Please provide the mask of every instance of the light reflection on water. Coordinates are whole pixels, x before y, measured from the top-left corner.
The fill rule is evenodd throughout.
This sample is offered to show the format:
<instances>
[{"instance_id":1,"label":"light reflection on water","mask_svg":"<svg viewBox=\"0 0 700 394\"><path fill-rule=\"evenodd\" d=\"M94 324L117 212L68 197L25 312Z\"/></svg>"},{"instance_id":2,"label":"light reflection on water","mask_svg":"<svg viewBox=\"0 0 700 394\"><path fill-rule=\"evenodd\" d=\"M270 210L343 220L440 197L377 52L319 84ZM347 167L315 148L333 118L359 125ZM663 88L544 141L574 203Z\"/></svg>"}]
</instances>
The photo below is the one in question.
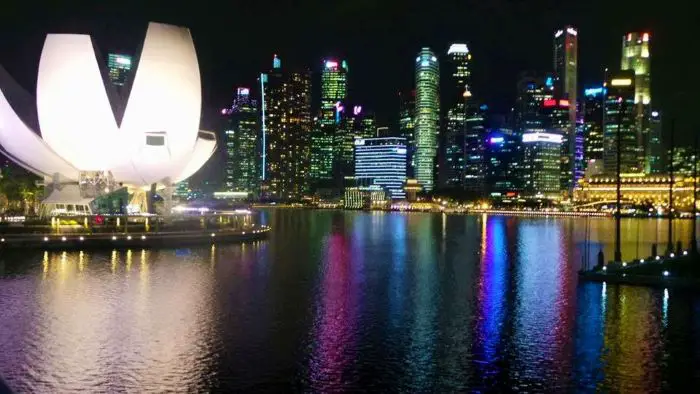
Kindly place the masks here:
<instances>
[{"instance_id":1,"label":"light reflection on water","mask_svg":"<svg viewBox=\"0 0 700 394\"><path fill-rule=\"evenodd\" d=\"M587 246L593 259L600 248L611 257L613 221L605 219L543 218L289 210L279 209L263 212L263 220L275 228L269 241L167 251L46 252L0 255L0 375L18 392L291 390L338 391L366 388L375 391L626 391L677 391L700 379L696 366L700 358L700 301L695 294L676 290L584 283L579 283L576 274ZM652 242L665 247L665 222L628 220L623 223L623 257L649 252ZM679 222L673 230L684 243L688 239L690 222ZM583 238L586 220L591 224L591 242Z\"/></svg>"}]
</instances>

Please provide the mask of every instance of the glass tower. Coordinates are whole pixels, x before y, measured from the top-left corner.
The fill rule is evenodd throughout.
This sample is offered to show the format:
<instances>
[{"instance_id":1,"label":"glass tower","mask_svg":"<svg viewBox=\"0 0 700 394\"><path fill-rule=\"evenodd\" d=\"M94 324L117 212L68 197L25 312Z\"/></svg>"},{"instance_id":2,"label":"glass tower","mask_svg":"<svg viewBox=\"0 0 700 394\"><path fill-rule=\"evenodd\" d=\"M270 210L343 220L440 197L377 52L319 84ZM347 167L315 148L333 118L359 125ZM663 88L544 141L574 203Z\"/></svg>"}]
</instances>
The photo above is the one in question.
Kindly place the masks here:
<instances>
[{"instance_id":1,"label":"glass tower","mask_svg":"<svg viewBox=\"0 0 700 394\"><path fill-rule=\"evenodd\" d=\"M569 168L561 170L569 179L563 182L566 190L573 191L577 178L578 173L577 168L581 167L581 163L576 163L576 134L577 84L578 31L569 25L557 31L554 36L554 48L555 94L556 98L568 100L569 106L568 122L562 148L562 165Z\"/></svg>"},{"instance_id":2,"label":"glass tower","mask_svg":"<svg viewBox=\"0 0 700 394\"><path fill-rule=\"evenodd\" d=\"M603 135L604 102L606 95L606 89L602 86L595 87L584 89L583 113L584 131L584 159L587 165L595 165L595 162L602 161L604 152Z\"/></svg>"},{"instance_id":3,"label":"glass tower","mask_svg":"<svg viewBox=\"0 0 700 394\"><path fill-rule=\"evenodd\" d=\"M621 70L634 70L634 80L635 92L634 103L651 104L650 79L650 33L643 33L633 32L623 36L621 66Z\"/></svg>"},{"instance_id":4,"label":"glass tower","mask_svg":"<svg viewBox=\"0 0 700 394\"><path fill-rule=\"evenodd\" d=\"M484 171L484 159L483 128L477 129L473 128L475 117L479 116L477 107L473 100L471 89L471 76L470 67L471 55L466 44L452 44L447 51L447 63L449 78L446 90L446 104L449 108L446 117L446 131L443 146L442 180L446 186L479 192L483 191Z\"/></svg>"},{"instance_id":5,"label":"glass tower","mask_svg":"<svg viewBox=\"0 0 700 394\"><path fill-rule=\"evenodd\" d=\"M414 177L414 167L413 158L415 150L415 140L414 136L415 118L414 114L415 110L415 90L405 93L399 93L399 136L405 138L407 146L407 175L410 179Z\"/></svg>"},{"instance_id":6,"label":"glass tower","mask_svg":"<svg viewBox=\"0 0 700 394\"><path fill-rule=\"evenodd\" d=\"M259 196L261 176L261 143L257 101L250 99L250 88L238 88L236 96L230 109L225 111L228 118L228 126L225 131L226 154L225 183L226 191L246 192L255 198Z\"/></svg>"},{"instance_id":7,"label":"glass tower","mask_svg":"<svg viewBox=\"0 0 700 394\"><path fill-rule=\"evenodd\" d=\"M522 139L524 155L523 166L524 192L530 197L545 198L557 198L560 192L560 168L561 146L563 139L560 134L547 133L542 130L532 130L522 135Z\"/></svg>"},{"instance_id":8,"label":"glass tower","mask_svg":"<svg viewBox=\"0 0 700 394\"><path fill-rule=\"evenodd\" d=\"M120 96L124 94L124 90L131 76L132 58L131 56L122 54L108 53L108 66L109 78L116 91Z\"/></svg>"},{"instance_id":9,"label":"glass tower","mask_svg":"<svg viewBox=\"0 0 700 394\"><path fill-rule=\"evenodd\" d=\"M311 106L311 78L310 71L292 72L282 69L280 58L274 57L272 71L261 76L264 95L263 106L263 126L265 142L264 157L264 177L265 197L273 200L290 201L300 200L309 191L310 153L310 140L312 127Z\"/></svg>"},{"instance_id":10,"label":"glass tower","mask_svg":"<svg viewBox=\"0 0 700 394\"><path fill-rule=\"evenodd\" d=\"M127 82L132 63L132 56L122 54L108 53L108 68L110 81L116 86L120 87L124 86Z\"/></svg>"},{"instance_id":11,"label":"glass tower","mask_svg":"<svg viewBox=\"0 0 700 394\"><path fill-rule=\"evenodd\" d=\"M542 115L542 108L544 101L553 99L554 95L554 76L548 74L543 76L532 72L525 72L520 75L517 86L517 93L515 111L515 132L522 134L531 129L541 129L545 127L545 121Z\"/></svg>"},{"instance_id":12,"label":"glass tower","mask_svg":"<svg viewBox=\"0 0 700 394\"><path fill-rule=\"evenodd\" d=\"M510 129L503 128L489 130L485 139L486 184L489 192L492 196L515 196L521 187L520 173L521 147L522 149L521 139Z\"/></svg>"},{"instance_id":13,"label":"glass tower","mask_svg":"<svg viewBox=\"0 0 700 394\"><path fill-rule=\"evenodd\" d=\"M380 137L376 138L355 138L355 177L358 183L364 186L376 185L385 188L392 199L405 199L405 193L403 187L406 180L406 142L404 138L398 137Z\"/></svg>"},{"instance_id":14,"label":"glass tower","mask_svg":"<svg viewBox=\"0 0 700 394\"><path fill-rule=\"evenodd\" d=\"M415 131L414 176L425 191L432 191L434 187L434 172L437 150L440 111L439 102L439 66L437 56L428 48L422 48L415 60L415 79L416 95L415 118Z\"/></svg>"},{"instance_id":15,"label":"glass tower","mask_svg":"<svg viewBox=\"0 0 700 394\"><path fill-rule=\"evenodd\" d=\"M339 61L331 59L323 60L321 79L321 91L320 114L315 124L312 139L311 164L311 177L316 187L328 186L332 182L334 165L339 165L334 154L338 151L334 147L335 142L345 140L339 135L335 135L340 133L338 126L341 120L347 94L347 79L348 67L346 61Z\"/></svg>"},{"instance_id":16,"label":"glass tower","mask_svg":"<svg viewBox=\"0 0 700 394\"><path fill-rule=\"evenodd\" d=\"M658 174L666 172L666 168L663 161L663 147L661 139L662 129L662 117L660 111L650 110L649 127L646 149L646 163L650 174Z\"/></svg>"},{"instance_id":17,"label":"glass tower","mask_svg":"<svg viewBox=\"0 0 700 394\"><path fill-rule=\"evenodd\" d=\"M635 89L634 96L635 126L642 145L639 159L643 164L645 173L651 173L654 160L652 156L652 150L657 150L651 146L655 144L653 136L651 134L651 99L650 82L651 78L650 71L650 33L645 33L633 32L623 36L622 45L621 70L630 70L634 72L634 85Z\"/></svg>"},{"instance_id":18,"label":"glass tower","mask_svg":"<svg viewBox=\"0 0 700 394\"><path fill-rule=\"evenodd\" d=\"M626 174L633 173L637 174L643 172L643 167L640 162L641 143L636 126L636 109L634 104L635 90L633 71L622 71L608 77L606 84L607 93L605 97L604 118L604 169L606 174L612 175L616 174L617 158L617 150L620 149L620 172ZM620 142L618 147L618 137Z\"/></svg>"},{"instance_id":19,"label":"glass tower","mask_svg":"<svg viewBox=\"0 0 700 394\"><path fill-rule=\"evenodd\" d=\"M334 138L334 146L335 150L334 154L335 162L334 174L336 178L337 184L343 184L344 178L354 175L354 148L355 138L372 138L377 136L375 118L373 114L365 110L359 105L355 105L343 113Z\"/></svg>"}]
</instances>

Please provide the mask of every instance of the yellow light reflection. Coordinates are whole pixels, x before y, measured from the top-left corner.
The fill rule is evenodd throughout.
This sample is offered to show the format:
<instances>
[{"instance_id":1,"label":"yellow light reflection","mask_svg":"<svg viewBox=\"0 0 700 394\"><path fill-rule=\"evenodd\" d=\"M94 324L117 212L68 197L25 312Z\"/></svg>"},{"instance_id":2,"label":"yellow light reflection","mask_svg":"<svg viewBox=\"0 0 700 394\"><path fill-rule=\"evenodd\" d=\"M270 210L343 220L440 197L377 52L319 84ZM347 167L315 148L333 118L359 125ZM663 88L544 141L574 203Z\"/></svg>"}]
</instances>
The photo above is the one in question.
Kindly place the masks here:
<instances>
[{"instance_id":1,"label":"yellow light reflection","mask_svg":"<svg viewBox=\"0 0 700 394\"><path fill-rule=\"evenodd\" d=\"M115 274L118 263L118 259L117 252L116 250L113 250L111 256L111 270L112 274Z\"/></svg>"}]
</instances>

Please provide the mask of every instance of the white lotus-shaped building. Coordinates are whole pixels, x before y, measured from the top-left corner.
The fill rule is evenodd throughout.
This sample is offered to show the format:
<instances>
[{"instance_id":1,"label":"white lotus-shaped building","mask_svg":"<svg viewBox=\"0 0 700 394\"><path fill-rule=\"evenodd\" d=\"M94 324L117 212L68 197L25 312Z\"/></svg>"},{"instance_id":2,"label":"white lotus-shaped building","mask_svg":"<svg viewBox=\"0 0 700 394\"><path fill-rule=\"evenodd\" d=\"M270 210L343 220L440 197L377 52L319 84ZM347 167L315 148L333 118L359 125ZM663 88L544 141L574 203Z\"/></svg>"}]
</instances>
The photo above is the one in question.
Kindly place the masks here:
<instances>
[{"instance_id":1,"label":"white lotus-shaped building","mask_svg":"<svg viewBox=\"0 0 700 394\"><path fill-rule=\"evenodd\" d=\"M97 56L90 36L78 34L47 34L40 60L35 101L24 93L0 65L0 151L23 168L45 178L47 185L54 185L50 193L57 193L67 185L77 186L83 199L95 197L123 186L140 189L169 187L193 174L209 159L217 146L214 133L200 131L201 87L198 63L192 38L187 28L150 22L140 55L135 58L130 84L124 97L119 96L109 81L106 66Z\"/></svg>"}]
</instances>

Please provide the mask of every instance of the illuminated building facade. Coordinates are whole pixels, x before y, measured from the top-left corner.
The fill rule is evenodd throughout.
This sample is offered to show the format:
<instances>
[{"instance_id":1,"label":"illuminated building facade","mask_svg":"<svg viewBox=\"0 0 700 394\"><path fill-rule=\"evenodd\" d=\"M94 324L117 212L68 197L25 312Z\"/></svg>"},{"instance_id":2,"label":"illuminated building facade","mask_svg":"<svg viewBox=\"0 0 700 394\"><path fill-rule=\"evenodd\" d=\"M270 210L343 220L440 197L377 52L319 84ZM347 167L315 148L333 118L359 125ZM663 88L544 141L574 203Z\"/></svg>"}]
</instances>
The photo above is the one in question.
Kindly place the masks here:
<instances>
[{"instance_id":1,"label":"illuminated building facade","mask_svg":"<svg viewBox=\"0 0 700 394\"><path fill-rule=\"evenodd\" d=\"M338 126L341 120L347 94L347 80L348 66L346 62L333 59L325 59L322 64L320 113L314 127L311 144L311 177L315 187L327 187L332 185L334 179L333 174L334 165L338 165L334 152L338 151L334 147L335 141L344 141L343 136L339 135L341 131Z\"/></svg>"},{"instance_id":2,"label":"illuminated building facade","mask_svg":"<svg viewBox=\"0 0 700 394\"><path fill-rule=\"evenodd\" d=\"M632 32L623 36L622 45L621 70L630 70L634 71L634 83L635 91L634 102L646 105L651 104L650 47L650 33L644 33Z\"/></svg>"},{"instance_id":3,"label":"illuminated building facade","mask_svg":"<svg viewBox=\"0 0 700 394\"><path fill-rule=\"evenodd\" d=\"M620 172L626 174L643 172L643 166L641 161L642 155L641 136L636 125L636 113L634 103L635 88L633 71L623 71L610 75L607 80L604 113L604 168L607 175L616 174L617 158L617 149L620 148ZM618 131L620 135L620 145L618 148Z\"/></svg>"},{"instance_id":4,"label":"illuminated building facade","mask_svg":"<svg viewBox=\"0 0 700 394\"><path fill-rule=\"evenodd\" d=\"M356 138L372 138L377 136L377 129L374 115L359 105L356 105L343 112L335 134L334 143L334 156L335 160L334 175L336 179L336 184L342 184L345 177L353 176L355 167L354 162L354 146Z\"/></svg>"},{"instance_id":5,"label":"illuminated building facade","mask_svg":"<svg viewBox=\"0 0 700 394\"><path fill-rule=\"evenodd\" d=\"M122 54L108 53L108 64L109 78L112 83L117 89L117 90L121 95L123 87L127 84L131 69L132 63L132 56Z\"/></svg>"},{"instance_id":6,"label":"illuminated building facade","mask_svg":"<svg viewBox=\"0 0 700 394\"><path fill-rule=\"evenodd\" d=\"M466 103L466 113L464 133L464 166L461 174L463 189L480 194L484 192L485 160L484 156L485 152L484 138L486 134L485 123L485 112L487 109L486 105L478 106L472 102Z\"/></svg>"},{"instance_id":7,"label":"illuminated building facade","mask_svg":"<svg viewBox=\"0 0 700 394\"><path fill-rule=\"evenodd\" d=\"M572 191L580 171L581 163L576 162L576 128L578 92L577 80L578 50L578 31L569 25L557 31L554 36L554 47L555 97L559 99L566 99L569 104L568 109L568 121L565 138L562 147L562 166L568 166L568 169L562 169L562 173L568 175L569 179L562 181L566 191Z\"/></svg>"},{"instance_id":8,"label":"illuminated building facade","mask_svg":"<svg viewBox=\"0 0 700 394\"><path fill-rule=\"evenodd\" d=\"M403 187L406 180L406 162L407 148L405 139L400 137L379 137L375 138L355 138L355 178L359 184L380 186L386 189L391 199L404 199L406 195Z\"/></svg>"},{"instance_id":9,"label":"illuminated building facade","mask_svg":"<svg viewBox=\"0 0 700 394\"><path fill-rule=\"evenodd\" d=\"M254 198L258 197L260 192L261 172L261 137L260 122L258 116L257 102L251 99L249 88L243 88L239 87L231 108L222 110L222 115L227 117L225 132L225 152L226 156L225 175L225 191L232 192L246 192Z\"/></svg>"},{"instance_id":10,"label":"illuminated building facade","mask_svg":"<svg viewBox=\"0 0 700 394\"><path fill-rule=\"evenodd\" d=\"M312 123L311 112L311 77L309 71L297 72L283 71L280 59L275 55L272 71L261 76L261 83L263 87L263 96L262 105L264 140L263 160L264 198L285 201L301 199L309 190L309 181L310 165L309 161Z\"/></svg>"},{"instance_id":11,"label":"illuminated building facade","mask_svg":"<svg viewBox=\"0 0 700 394\"><path fill-rule=\"evenodd\" d=\"M645 147L646 151L645 156L645 164L648 165L648 174L659 174L667 171L664 161L662 138L662 116L660 111L653 110L650 111L649 124L649 131L646 139L647 143Z\"/></svg>"},{"instance_id":12,"label":"illuminated building facade","mask_svg":"<svg viewBox=\"0 0 700 394\"><path fill-rule=\"evenodd\" d=\"M547 198L558 198L560 191L560 167L561 147L563 139L561 134L548 133L543 130L532 130L522 135L523 153L523 182L524 180L523 190L525 195L530 197Z\"/></svg>"},{"instance_id":13,"label":"illuminated building facade","mask_svg":"<svg viewBox=\"0 0 700 394\"><path fill-rule=\"evenodd\" d=\"M547 99L542 102L541 114L543 123L547 132L562 136L562 151L560 155L560 187L562 191L573 190L572 182L573 178L571 162L574 158L573 155L568 155L567 148L570 146L569 141L570 136L569 131L569 110L570 104L567 99Z\"/></svg>"},{"instance_id":14,"label":"illuminated building facade","mask_svg":"<svg viewBox=\"0 0 700 394\"><path fill-rule=\"evenodd\" d=\"M693 173L693 164L695 160L698 160L698 164L700 164L700 158L696 159L692 148L684 147L674 147L673 156L673 166L674 176L677 175L689 177L692 177ZM700 166L698 166L698 171L700 174ZM670 151L666 154L670 155Z\"/></svg>"},{"instance_id":15,"label":"illuminated building facade","mask_svg":"<svg viewBox=\"0 0 700 394\"><path fill-rule=\"evenodd\" d=\"M410 177L414 176L414 165L413 160L415 149L415 142L414 133L415 119L414 115L415 109L415 90L405 93L399 93L399 136L406 139L407 147L407 175Z\"/></svg>"},{"instance_id":16,"label":"illuminated building facade","mask_svg":"<svg viewBox=\"0 0 700 394\"><path fill-rule=\"evenodd\" d=\"M669 180L668 175L661 174L655 175L645 175L641 174L627 175L621 176L621 193L623 202L641 205L645 204L657 207L667 207L669 199ZM614 204L616 200L616 176L600 175L581 180L574 192L574 198L577 204L600 203ZM674 186L673 190L674 208L684 210L691 210L693 201L693 181L692 177L674 174Z\"/></svg>"},{"instance_id":17,"label":"illuminated building facade","mask_svg":"<svg viewBox=\"0 0 700 394\"><path fill-rule=\"evenodd\" d=\"M606 95L606 89L602 86L595 87L584 89L583 113L584 153L584 160L588 167L588 163L602 161L604 149L603 139L604 131L603 127L604 111L604 103Z\"/></svg>"},{"instance_id":18,"label":"illuminated building facade","mask_svg":"<svg viewBox=\"0 0 700 394\"><path fill-rule=\"evenodd\" d=\"M440 116L439 95L439 65L437 57L429 48L422 48L415 60L415 80L416 94L415 117L415 132L414 175L425 191L431 192L435 185L435 169L438 145L439 121Z\"/></svg>"},{"instance_id":19,"label":"illuminated building facade","mask_svg":"<svg viewBox=\"0 0 700 394\"><path fill-rule=\"evenodd\" d=\"M491 196L502 196L513 195L521 190L521 181L520 176L522 152L522 140L513 130L502 128L489 130L485 139L486 185Z\"/></svg>"},{"instance_id":20,"label":"illuminated building facade","mask_svg":"<svg viewBox=\"0 0 700 394\"><path fill-rule=\"evenodd\" d=\"M651 135L651 79L650 56L650 33L631 32L623 36L622 45L621 70L628 70L633 72L634 88L634 101L635 123L641 146L639 151L641 164L645 173L651 173L660 169L651 167L659 165L653 162L657 159L652 151L658 151L660 142L660 135Z\"/></svg>"},{"instance_id":21,"label":"illuminated building facade","mask_svg":"<svg viewBox=\"0 0 700 394\"><path fill-rule=\"evenodd\" d=\"M344 209L386 209L388 206L387 196L385 190L379 186L369 186L367 187L349 187L345 188L344 199Z\"/></svg>"},{"instance_id":22,"label":"illuminated building facade","mask_svg":"<svg viewBox=\"0 0 700 394\"><path fill-rule=\"evenodd\" d=\"M517 86L517 93L515 109L515 131L521 134L533 129L541 129L545 127L545 121L541 112L544 100L554 99L554 76L550 74L541 75L531 72L525 72L520 75Z\"/></svg>"},{"instance_id":23,"label":"illuminated building facade","mask_svg":"<svg viewBox=\"0 0 700 394\"><path fill-rule=\"evenodd\" d=\"M448 109L446 117L446 130L443 143L443 156L441 180L446 187L465 189L483 193L484 181L484 164L483 121L471 93L471 74L470 67L471 55L466 44L452 44L449 48L447 54L448 79L445 97Z\"/></svg>"}]
</instances>

